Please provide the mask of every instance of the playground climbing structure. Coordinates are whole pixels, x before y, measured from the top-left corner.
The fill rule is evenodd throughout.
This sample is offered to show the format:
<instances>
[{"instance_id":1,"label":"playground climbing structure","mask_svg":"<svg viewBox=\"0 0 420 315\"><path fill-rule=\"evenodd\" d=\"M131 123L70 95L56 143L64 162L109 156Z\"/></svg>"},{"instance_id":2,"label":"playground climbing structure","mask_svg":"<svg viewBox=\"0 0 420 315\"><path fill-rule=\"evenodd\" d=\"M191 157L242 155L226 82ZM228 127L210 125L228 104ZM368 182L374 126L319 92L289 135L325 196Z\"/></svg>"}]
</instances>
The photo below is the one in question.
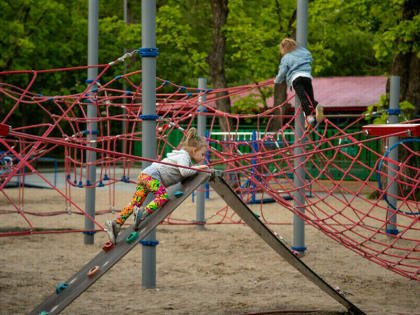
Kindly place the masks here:
<instances>
[{"instance_id":1,"label":"playground climbing structure","mask_svg":"<svg viewBox=\"0 0 420 315\"><path fill-rule=\"evenodd\" d=\"M157 77L156 100L157 161L161 160L167 152L177 148L187 129L196 124L197 115L205 115L207 119L207 137L210 147L207 158L208 167L221 171L229 184L245 203L260 200L261 221L267 224L279 224L265 219L263 202L267 197L280 205L279 211L291 211L335 241L369 260L410 279L420 280L420 211L419 206L420 154L416 132L419 121L410 121L414 132L407 135L407 128L390 130L382 135L367 134L361 127L364 118L357 117L343 128L327 118L322 123L307 129L297 125L304 130L302 137L296 136L295 121L298 110L284 115L286 104L293 102L293 96L280 105L263 109L257 114L229 114L217 110L216 102L222 98L229 98L233 104L242 97L257 95L261 89L272 89L272 80L255 84L215 90L181 86ZM119 183L134 183L141 160L142 120L151 118L142 116L141 70L109 78L109 64L98 65L98 77L84 86L77 85L70 94L60 95L37 85L38 78L58 73L65 75L73 71L86 71L86 67L33 71L12 71L0 73L0 96L8 111L0 120L0 190L3 200L0 210L1 215L12 215L21 217L19 229L8 229L3 220L0 236L11 236L44 233L36 229L33 216L80 214L94 221L96 231L103 231L101 224L85 212L84 206L72 199L71 191L88 187L105 187L109 189L109 209L98 209L98 213L115 211L115 186ZM18 185L18 198L12 197L6 186L14 178L23 178L29 174L37 176L63 200L54 213L25 208L25 185ZM64 161L65 187L55 186L35 165L41 157L62 156ZM207 224L244 223L241 218L227 206L213 214L208 214ZM304 190L294 187L296 147L303 149ZM400 160L394 162L386 154L388 136L401 136L411 141L399 141ZM399 193L393 196L397 201L395 208L390 208L387 202L389 180L397 184ZM245 119L252 120L254 126L250 137L246 137L241 127ZM296 194L305 194L304 212L298 211L295 205ZM97 117L88 119L86 107L93 104L97 109ZM170 214L162 224L187 223ZM37 113L23 124L17 123L24 112ZM98 174L93 182L89 177L89 168L95 166ZM393 234L386 232L391 218L397 232ZM223 121L227 127L222 136L216 127ZM91 130L88 123L94 119L97 123L97 130ZM94 152L97 158L93 163L89 157ZM96 135L93 141L87 135ZM281 127L275 127L281 119ZM128 88L122 89L123 81Z\"/></svg>"}]
</instances>

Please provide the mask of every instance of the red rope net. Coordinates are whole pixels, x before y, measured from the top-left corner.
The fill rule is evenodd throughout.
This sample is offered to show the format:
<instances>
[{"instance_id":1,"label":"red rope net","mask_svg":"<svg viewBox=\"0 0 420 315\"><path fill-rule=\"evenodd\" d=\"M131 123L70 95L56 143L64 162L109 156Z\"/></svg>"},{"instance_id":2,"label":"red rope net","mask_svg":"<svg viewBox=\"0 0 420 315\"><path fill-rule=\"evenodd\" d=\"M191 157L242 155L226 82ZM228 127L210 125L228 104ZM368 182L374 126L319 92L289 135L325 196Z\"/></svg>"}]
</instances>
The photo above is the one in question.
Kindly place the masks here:
<instances>
[{"instance_id":1,"label":"red rope net","mask_svg":"<svg viewBox=\"0 0 420 315\"><path fill-rule=\"evenodd\" d=\"M185 135L185 130L196 124L198 114L207 117L207 137L210 147L206 161L211 168L223 171L224 177L245 202L259 206L258 214L264 222L271 225L284 223L266 217L264 210L265 202L277 202L281 211L289 210L342 245L371 261L411 279L420 280L419 180L420 176L418 142L399 142L400 157L398 162L390 160L386 153L388 136L370 137L356 127L360 125L362 117L355 117L344 129L337 126L332 119L326 119L322 124L306 129L302 125L303 135L297 137L295 127L296 114L284 115L287 102L254 114L227 114L216 109L215 102L227 98L233 101L246 97L254 97L259 91L271 88L272 81L220 90L201 90L183 87L158 78L156 91L157 131L157 161L161 160L167 152L177 147ZM142 117L141 71L120 75L102 84L98 81L104 78L110 65L100 65L97 79L72 94L43 96L37 92L37 77L59 73L64 78L69 71L86 71L86 67L37 71L0 72L0 89L2 102L9 105L10 110L1 120L1 124L9 124L29 110L37 107L42 117L30 117L30 122L20 126L13 124L11 130L0 137L1 150L0 155L0 214L20 217L26 227L16 231L2 219L0 236L68 232L57 227L47 231L36 230L39 217L63 214L71 212L86 216L95 222L96 230L102 230L103 226L86 213L82 202L72 198L72 190L89 187L104 187L108 189L110 209L97 210L97 214L115 211L116 187L122 183L132 183L139 172L142 135L141 129ZM57 202L57 211L25 210L25 178L35 175L63 201L62 206ZM37 165L47 156L64 156L65 186L60 188ZM214 213L207 213L207 224L237 224L243 222L226 206ZM163 224L192 224L187 220L171 216ZM24 87L15 86L16 76L26 76L29 83ZM241 126L245 120L252 120L253 128L245 132ZM87 114L89 105L95 108L97 118L89 118ZM89 178L89 169L95 165L97 173L96 179ZM398 194L390 194L389 187L395 183L398 187ZM220 123L227 125L227 131L222 132L214 127ZM13 180L17 181L16 190L6 189ZM299 177L303 187L295 187L294 177ZM299 204L299 195L305 196L305 204ZM280 118L283 124L275 128ZM303 173L295 172L301 166ZM129 88L122 89L122 82ZM386 147L374 147L379 143ZM396 200L390 205L389 199ZM204 105L205 111L198 109Z\"/></svg>"}]
</instances>

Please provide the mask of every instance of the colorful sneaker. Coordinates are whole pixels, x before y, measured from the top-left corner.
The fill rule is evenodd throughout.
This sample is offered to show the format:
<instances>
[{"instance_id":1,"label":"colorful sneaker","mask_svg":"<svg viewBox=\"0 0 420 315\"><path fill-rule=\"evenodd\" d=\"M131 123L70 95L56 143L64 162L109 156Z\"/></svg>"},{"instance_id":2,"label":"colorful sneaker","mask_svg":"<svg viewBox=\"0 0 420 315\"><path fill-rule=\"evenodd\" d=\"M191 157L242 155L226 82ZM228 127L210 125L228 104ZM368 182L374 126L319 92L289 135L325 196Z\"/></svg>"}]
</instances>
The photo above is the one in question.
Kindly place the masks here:
<instances>
[{"instance_id":1,"label":"colorful sneaker","mask_svg":"<svg viewBox=\"0 0 420 315\"><path fill-rule=\"evenodd\" d=\"M309 115L309 116L305 118L305 129L307 129L311 126L314 125L315 119L312 115Z\"/></svg>"},{"instance_id":2,"label":"colorful sneaker","mask_svg":"<svg viewBox=\"0 0 420 315\"><path fill-rule=\"evenodd\" d=\"M319 124L320 123L324 120L324 111L322 105L318 104L316 107L316 120Z\"/></svg>"},{"instance_id":3,"label":"colorful sneaker","mask_svg":"<svg viewBox=\"0 0 420 315\"><path fill-rule=\"evenodd\" d=\"M106 226L105 230L107 233L110 240L113 244L116 244L116 241L121 228L120 229L120 225L118 225L116 221L111 220L107 220L105 226Z\"/></svg>"}]
</instances>

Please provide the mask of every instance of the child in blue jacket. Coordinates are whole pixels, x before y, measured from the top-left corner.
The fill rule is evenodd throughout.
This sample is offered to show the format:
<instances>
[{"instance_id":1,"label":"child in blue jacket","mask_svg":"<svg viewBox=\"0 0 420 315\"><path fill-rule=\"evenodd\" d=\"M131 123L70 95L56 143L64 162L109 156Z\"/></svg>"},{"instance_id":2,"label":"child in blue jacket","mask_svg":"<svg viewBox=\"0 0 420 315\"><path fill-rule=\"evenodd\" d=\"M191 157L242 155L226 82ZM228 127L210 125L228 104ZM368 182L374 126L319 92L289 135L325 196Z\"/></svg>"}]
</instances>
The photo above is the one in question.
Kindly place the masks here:
<instances>
[{"instance_id":1,"label":"child in blue jacket","mask_svg":"<svg viewBox=\"0 0 420 315\"><path fill-rule=\"evenodd\" d=\"M314 99L312 83L311 69L312 57L310 52L305 48L297 44L297 42L289 38L282 39L280 46L280 51L283 57L279 66L279 70L274 82L279 83L286 79L287 86L294 89L300 100L301 105L306 117L306 125L311 124L316 120L311 114L315 108L316 119L318 123L322 122L324 117L322 106Z\"/></svg>"}]
</instances>

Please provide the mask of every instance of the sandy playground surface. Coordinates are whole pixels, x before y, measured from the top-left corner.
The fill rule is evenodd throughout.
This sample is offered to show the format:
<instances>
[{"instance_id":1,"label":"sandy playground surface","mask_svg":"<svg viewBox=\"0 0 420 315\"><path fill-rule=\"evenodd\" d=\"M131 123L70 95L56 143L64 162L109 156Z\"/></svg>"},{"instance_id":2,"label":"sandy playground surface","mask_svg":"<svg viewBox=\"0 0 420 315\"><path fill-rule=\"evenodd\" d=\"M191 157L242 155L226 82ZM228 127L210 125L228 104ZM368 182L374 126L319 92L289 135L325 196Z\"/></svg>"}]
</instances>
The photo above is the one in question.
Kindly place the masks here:
<instances>
[{"instance_id":1,"label":"sandy playground surface","mask_svg":"<svg viewBox=\"0 0 420 315\"><path fill-rule=\"evenodd\" d=\"M291 314L306 311L317 311L321 314L338 314L346 312L345 308L307 279L277 254L247 226L226 224L222 225L207 225L205 231L199 231L194 225L160 225L157 229L157 289L144 289L141 282L142 250L138 245L108 272L64 310L61 314L247 314L252 313L267 314L284 313ZM107 239L105 233L96 233L94 245L84 245L84 234L79 233L48 234L0 238L0 314L27 314L53 292L58 284L66 281L101 250ZM365 259L336 243L310 225L306 227L306 245L308 249L303 261L333 287L339 287L351 302L368 314L420 314L420 282L405 278ZM25 209L33 209L51 211L64 209L64 201L50 190L25 189ZM30 221L36 228L77 229L84 226L84 217L76 214L66 215L43 217L29 216ZM272 203L264 205L264 214L270 218L287 224L270 226L287 241L291 242L293 238L292 214ZM1 215L0 225L1 231L28 227L18 215ZM189 197L171 216L194 220L195 206ZM206 201L206 217L210 217L225 204L216 194L212 193L211 198ZM108 193L97 191L97 209L105 209L108 198ZM117 207L123 207L131 197L131 192L117 192ZM84 207L84 191L72 192L72 199ZM109 218L114 218L116 214L96 215L97 221L102 224ZM0 209L12 209L3 194L0 198ZM17 196L18 189L7 189L8 195Z\"/></svg>"}]
</instances>

